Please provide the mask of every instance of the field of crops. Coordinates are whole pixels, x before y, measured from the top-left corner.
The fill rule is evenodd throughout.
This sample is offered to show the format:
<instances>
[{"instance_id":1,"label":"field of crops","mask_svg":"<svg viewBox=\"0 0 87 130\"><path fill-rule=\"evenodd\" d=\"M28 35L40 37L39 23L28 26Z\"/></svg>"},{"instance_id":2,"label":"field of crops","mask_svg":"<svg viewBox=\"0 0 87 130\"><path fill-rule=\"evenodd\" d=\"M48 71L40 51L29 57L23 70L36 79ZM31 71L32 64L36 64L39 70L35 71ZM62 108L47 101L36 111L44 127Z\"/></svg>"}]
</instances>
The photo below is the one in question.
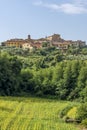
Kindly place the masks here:
<instances>
[{"instance_id":1,"label":"field of crops","mask_svg":"<svg viewBox=\"0 0 87 130\"><path fill-rule=\"evenodd\" d=\"M0 97L0 130L79 130L75 125L63 123L65 122L58 117L58 112L59 114L60 110L64 108L69 102L61 102L53 100L44 99L34 98L27 98L5 97Z\"/></svg>"}]
</instances>

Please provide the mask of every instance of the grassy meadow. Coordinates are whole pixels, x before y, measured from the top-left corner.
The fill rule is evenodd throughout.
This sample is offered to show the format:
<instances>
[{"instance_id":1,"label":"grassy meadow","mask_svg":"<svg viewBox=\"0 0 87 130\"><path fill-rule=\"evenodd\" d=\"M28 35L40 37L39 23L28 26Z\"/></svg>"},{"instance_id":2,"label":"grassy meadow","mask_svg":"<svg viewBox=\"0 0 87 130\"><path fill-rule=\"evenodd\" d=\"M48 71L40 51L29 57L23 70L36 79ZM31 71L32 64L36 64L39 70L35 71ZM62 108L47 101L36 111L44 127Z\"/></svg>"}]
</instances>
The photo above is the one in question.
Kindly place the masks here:
<instances>
[{"instance_id":1,"label":"grassy meadow","mask_svg":"<svg viewBox=\"0 0 87 130\"><path fill-rule=\"evenodd\" d=\"M60 101L48 99L35 98L29 97L31 98L15 97L0 97L0 130L79 130L79 128L73 124L66 124L63 120L59 118L59 112L66 106L71 102L68 102Z\"/></svg>"}]
</instances>

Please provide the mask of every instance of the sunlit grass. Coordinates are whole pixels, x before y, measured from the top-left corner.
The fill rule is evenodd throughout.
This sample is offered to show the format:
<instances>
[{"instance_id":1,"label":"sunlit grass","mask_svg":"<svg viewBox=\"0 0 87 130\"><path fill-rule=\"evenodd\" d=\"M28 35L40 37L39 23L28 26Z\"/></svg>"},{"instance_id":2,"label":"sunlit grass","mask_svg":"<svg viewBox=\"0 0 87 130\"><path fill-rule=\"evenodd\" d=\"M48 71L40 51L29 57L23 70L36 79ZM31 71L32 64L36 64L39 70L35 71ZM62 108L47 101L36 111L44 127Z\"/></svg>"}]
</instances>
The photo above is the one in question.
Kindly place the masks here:
<instances>
[{"instance_id":1,"label":"sunlit grass","mask_svg":"<svg viewBox=\"0 0 87 130\"><path fill-rule=\"evenodd\" d=\"M66 102L54 100L49 99L33 98L27 98L19 97L21 98L11 97L0 97L0 130L78 130L78 129L75 125L71 124L66 124L63 120L59 118L59 113L61 110L62 109L70 103L71 102Z\"/></svg>"}]
</instances>

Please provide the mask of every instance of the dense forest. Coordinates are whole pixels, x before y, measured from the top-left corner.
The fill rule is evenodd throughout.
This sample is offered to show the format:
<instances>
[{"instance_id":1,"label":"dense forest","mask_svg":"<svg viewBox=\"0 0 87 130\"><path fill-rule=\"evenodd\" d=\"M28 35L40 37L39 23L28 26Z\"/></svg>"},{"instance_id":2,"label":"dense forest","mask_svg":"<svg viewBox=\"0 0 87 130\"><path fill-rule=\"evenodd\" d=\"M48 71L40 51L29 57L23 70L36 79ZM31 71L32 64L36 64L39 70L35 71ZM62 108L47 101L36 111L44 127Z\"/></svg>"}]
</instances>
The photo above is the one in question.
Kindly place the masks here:
<instances>
[{"instance_id":1,"label":"dense forest","mask_svg":"<svg viewBox=\"0 0 87 130\"><path fill-rule=\"evenodd\" d=\"M24 50L13 48L9 48L1 47L0 50L0 95L11 95L15 96L22 95L30 95L30 94L38 96L51 96L58 99L67 100L74 100L87 101L86 93L87 91L87 64L86 55L87 51L86 47L81 50L80 49L74 50L76 49L71 49L66 52L64 52L57 50L53 47L52 47L48 49L46 48L42 50L34 50L30 53L29 50Z\"/></svg>"}]
</instances>

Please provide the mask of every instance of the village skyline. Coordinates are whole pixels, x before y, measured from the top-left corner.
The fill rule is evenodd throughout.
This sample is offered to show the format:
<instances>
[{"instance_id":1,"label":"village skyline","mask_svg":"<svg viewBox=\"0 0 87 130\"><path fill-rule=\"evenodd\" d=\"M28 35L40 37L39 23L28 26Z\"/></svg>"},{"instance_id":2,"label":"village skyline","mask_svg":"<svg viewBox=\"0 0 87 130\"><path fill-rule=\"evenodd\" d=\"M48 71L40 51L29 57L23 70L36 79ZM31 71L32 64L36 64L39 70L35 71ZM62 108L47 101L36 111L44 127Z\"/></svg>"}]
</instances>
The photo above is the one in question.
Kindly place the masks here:
<instances>
[{"instance_id":1,"label":"village skyline","mask_svg":"<svg viewBox=\"0 0 87 130\"><path fill-rule=\"evenodd\" d=\"M48 48L53 46L57 49L62 50L60 49L65 50L66 50L70 47L76 47L74 48L84 47L86 46L86 42L81 40L75 40L77 41L70 40L66 40L62 38L60 34L53 34L53 35L43 38L36 39L32 39L30 34L29 36L28 34L27 39L17 39L19 38L12 39L2 42L2 46L13 47L21 48L26 49L33 50L31 49L37 48L35 49L40 49L44 47L47 47Z\"/></svg>"},{"instance_id":2,"label":"village skyline","mask_svg":"<svg viewBox=\"0 0 87 130\"><path fill-rule=\"evenodd\" d=\"M49 36L55 33L58 34L58 33L66 40L67 40L71 39L75 41L79 39L87 42L87 25L86 27L87 19L87 4L86 0L62 0L50 0L27 0L23 1L19 0L2 0L4 1L0 1L0 42L6 41L7 39L16 38L21 38L25 39L27 34L30 33L33 38L36 39L43 37Z\"/></svg>"}]
</instances>

